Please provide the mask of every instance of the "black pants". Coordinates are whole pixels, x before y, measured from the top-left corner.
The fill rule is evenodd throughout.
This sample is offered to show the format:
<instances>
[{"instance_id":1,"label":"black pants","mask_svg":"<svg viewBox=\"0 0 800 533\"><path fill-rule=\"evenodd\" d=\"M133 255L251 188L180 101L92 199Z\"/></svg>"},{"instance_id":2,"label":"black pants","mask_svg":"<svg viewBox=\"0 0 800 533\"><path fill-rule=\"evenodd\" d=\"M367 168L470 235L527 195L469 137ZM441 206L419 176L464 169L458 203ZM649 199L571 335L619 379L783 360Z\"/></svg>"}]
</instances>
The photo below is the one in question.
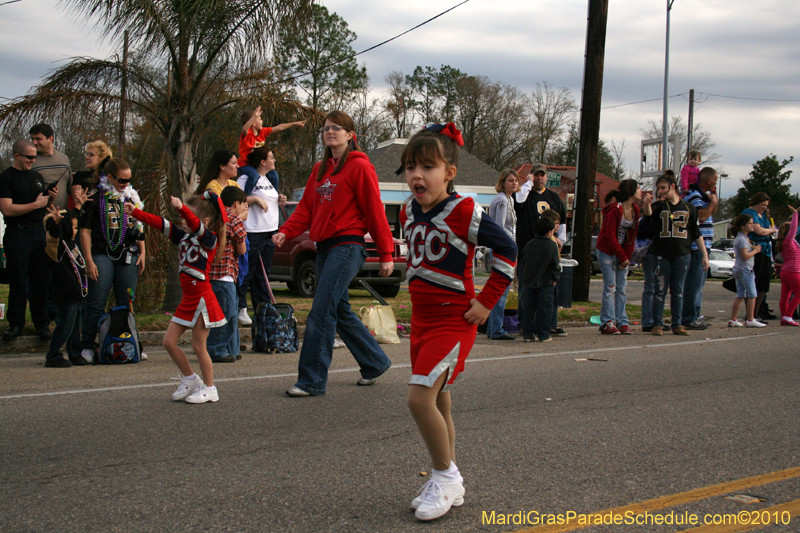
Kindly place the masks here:
<instances>
[{"instance_id":1,"label":"black pants","mask_svg":"<svg viewBox=\"0 0 800 533\"><path fill-rule=\"evenodd\" d=\"M260 257L263 261L267 276L271 271L271 263L275 248L271 240L276 231L259 233L248 233L250 248L248 256L249 269L242 285L237 287L240 309L246 307L248 289L250 289L252 304L254 308L261 302L271 302L267 288L267 284L262 271Z\"/></svg>"},{"instance_id":2,"label":"black pants","mask_svg":"<svg viewBox=\"0 0 800 533\"><path fill-rule=\"evenodd\" d=\"M24 327L27 302L26 288L30 280L30 297L32 322L37 329L48 327L50 322L48 307L48 294L52 273L45 250L45 230L43 225L21 226L12 224L6 227L3 241L7 262L9 281L9 294L6 315L10 326Z\"/></svg>"}]
</instances>

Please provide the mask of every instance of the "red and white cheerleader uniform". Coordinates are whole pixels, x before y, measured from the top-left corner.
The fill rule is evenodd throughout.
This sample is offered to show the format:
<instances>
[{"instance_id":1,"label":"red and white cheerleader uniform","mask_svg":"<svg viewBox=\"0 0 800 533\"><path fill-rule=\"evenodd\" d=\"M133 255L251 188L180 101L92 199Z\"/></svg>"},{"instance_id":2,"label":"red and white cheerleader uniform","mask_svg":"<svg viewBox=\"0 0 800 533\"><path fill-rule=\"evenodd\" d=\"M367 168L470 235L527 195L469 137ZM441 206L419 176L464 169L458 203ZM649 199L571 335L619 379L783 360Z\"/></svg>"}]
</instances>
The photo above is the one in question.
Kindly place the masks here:
<instances>
[{"instance_id":1,"label":"red and white cheerleader uniform","mask_svg":"<svg viewBox=\"0 0 800 533\"><path fill-rule=\"evenodd\" d=\"M185 231L164 218L135 209L132 216L160 231L178 246L181 289L183 294L181 301L171 320L183 326L194 327L201 314L208 329L226 325L226 320L211 287L209 274L217 249L217 235L206 228L195 214L185 205L178 211L192 233Z\"/></svg>"},{"instance_id":2,"label":"red and white cheerleader uniform","mask_svg":"<svg viewBox=\"0 0 800 533\"><path fill-rule=\"evenodd\" d=\"M452 385L464 368L465 361L475 341L478 325L469 323L463 316L471 307L470 301L475 298L488 309L492 309L513 279L517 253L516 244L472 199L454 193L425 213L414 198L406 202L400 214L400 220L408 246L408 278L412 305L411 340L412 375L409 383L431 387L442 374L448 372L446 387ZM487 246L493 249L492 273L484 288L476 298L474 288L472 270L476 245Z\"/></svg>"}]
</instances>

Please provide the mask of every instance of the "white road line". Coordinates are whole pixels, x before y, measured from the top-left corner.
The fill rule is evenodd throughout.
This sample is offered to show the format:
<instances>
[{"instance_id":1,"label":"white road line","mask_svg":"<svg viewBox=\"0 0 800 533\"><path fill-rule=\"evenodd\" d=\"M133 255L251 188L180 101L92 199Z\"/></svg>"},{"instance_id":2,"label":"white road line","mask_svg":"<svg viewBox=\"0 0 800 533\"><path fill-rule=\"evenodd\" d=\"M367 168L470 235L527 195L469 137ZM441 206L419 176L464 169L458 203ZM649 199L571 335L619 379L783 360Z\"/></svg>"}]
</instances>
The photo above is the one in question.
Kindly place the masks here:
<instances>
[{"instance_id":1,"label":"white road line","mask_svg":"<svg viewBox=\"0 0 800 533\"><path fill-rule=\"evenodd\" d=\"M769 336L782 335L778 333L766 333L757 336L737 337L718 339L708 339L671 343L663 343L624 347L614 347L569 351L512 355L506 356L467 359L467 364L562 355L589 355L604 352L620 352L661 347L683 346L715 342L722 342L754 340ZM19 394L0 396L0 400L6 400L28 398L116 391L172 386L177 384L173 382L97 388L91 389L78 389L40 393ZM215 379L215 382L228 382L297 377L296 373L266 375ZM359 372L359 367L349 367L340 369L330 370L329 373ZM393 364L392 369L411 368L409 363Z\"/></svg>"}]
</instances>

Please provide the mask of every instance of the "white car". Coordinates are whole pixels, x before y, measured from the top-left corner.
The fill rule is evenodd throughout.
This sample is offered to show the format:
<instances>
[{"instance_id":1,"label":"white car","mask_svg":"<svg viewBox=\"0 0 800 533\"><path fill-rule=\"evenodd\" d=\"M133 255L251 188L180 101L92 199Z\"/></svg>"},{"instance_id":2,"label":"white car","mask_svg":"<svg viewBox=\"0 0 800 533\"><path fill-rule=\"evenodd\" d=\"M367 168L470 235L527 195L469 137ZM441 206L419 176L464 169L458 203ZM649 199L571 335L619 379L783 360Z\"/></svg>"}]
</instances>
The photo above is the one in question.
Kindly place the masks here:
<instances>
[{"instance_id":1,"label":"white car","mask_svg":"<svg viewBox=\"0 0 800 533\"><path fill-rule=\"evenodd\" d=\"M709 266L708 277L721 278L728 278L732 277L732 272L734 261L725 251L714 249L709 249Z\"/></svg>"}]
</instances>

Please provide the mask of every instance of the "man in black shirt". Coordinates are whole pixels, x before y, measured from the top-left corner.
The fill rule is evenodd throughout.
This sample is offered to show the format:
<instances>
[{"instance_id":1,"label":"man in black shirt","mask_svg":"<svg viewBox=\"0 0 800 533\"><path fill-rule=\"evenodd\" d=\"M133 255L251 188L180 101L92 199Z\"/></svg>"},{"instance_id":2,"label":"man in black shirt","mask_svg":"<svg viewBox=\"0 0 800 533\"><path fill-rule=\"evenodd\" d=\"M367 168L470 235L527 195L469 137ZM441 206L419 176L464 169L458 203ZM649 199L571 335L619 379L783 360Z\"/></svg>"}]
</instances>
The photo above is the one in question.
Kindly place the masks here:
<instances>
[{"instance_id":1,"label":"man in black shirt","mask_svg":"<svg viewBox=\"0 0 800 533\"><path fill-rule=\"evenodd\" d=\"M555 233L555 238L560 241L559 250L566 241L566 211L563 202L557 192L545 188L547 180L547 167L543 163L532 164L531 173L526 178L525 182L514 196L514 206L517 218L516 236L518 249L523 251L527 243L536 237L535 224L543 212L550 209L558 213L560 221ZM554 294L554 303L551 332L551 337L564 337L568 334L557 324L558 302L557 289ZM518 304L518 318L522 322L525 306ZM520 284L518 299L519 303L523 301L524 286Z\"/></svg>"},{"instance_id":2,"label":"man in black shirt","mask_svg":"<svg viewBox=\"0 0 800 533\"><path fill-rule=\"evenodd\" d=\"M663 312L667 290L671 295L670 305L672 316L672 333L678 335L689 335L680 320L683 304L683 289L691 258L692 242L696 243L701 255L702 267L705 272L708 268L708 255L699 228L696 208L682 199L677 191L677 184L674 177L665 175L656 180L657 196L664 199L652 204L644 203L644 212L645 218L640 229L640 234L653 234L653 243L650 252L644 260L644 269L653 275L655 280L655 291L652 304L652 314L654 322L652 330L653 335L663 335Z\"/></svg>"},{"instance_id":3,"label":"man in black shirt","mask_svg":"<svg viewBox=\"0 0 800 533\"><path fill-rule=\"evenodd\" d=\"M7 309L8 328L2 337L6 341L15 340L21 333L25 322L26 288L30 279L31 316L38 334L43 340L49 340L52 334L49 329L50 322L47 305L47 299L51 273L45 252L45 232L43 223L46 207L55 197L55 191L47 192L41 175L31 169L37 154L35 146L27 140L20 140L13 144L13 165L0 174L0 210L3 214L6 226L3 242L6 255L9 280L9 293Z\"/></svg>"}]
</instances>

